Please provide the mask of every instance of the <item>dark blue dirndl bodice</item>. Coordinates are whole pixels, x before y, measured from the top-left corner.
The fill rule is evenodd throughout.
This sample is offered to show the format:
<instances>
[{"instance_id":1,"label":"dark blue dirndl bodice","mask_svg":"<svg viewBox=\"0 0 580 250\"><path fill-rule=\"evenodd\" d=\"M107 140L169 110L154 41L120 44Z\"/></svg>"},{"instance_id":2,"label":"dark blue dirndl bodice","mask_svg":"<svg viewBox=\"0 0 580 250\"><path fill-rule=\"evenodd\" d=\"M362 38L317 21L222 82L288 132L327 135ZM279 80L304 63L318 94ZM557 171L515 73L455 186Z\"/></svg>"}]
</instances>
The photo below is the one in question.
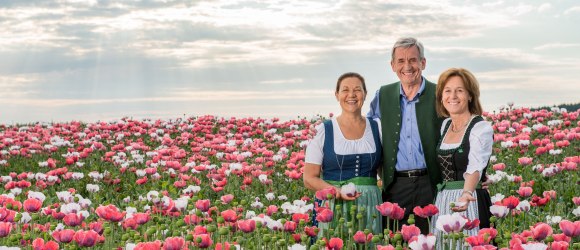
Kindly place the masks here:
<instances>
[{"instance_id":1,"label":"dark blue dirndl bodice","mask_svg":"<svg viewBox=\"0 0 580 250\"><path fill-rule=\"evenodd\" d=\"M336 154L334 148L334 135L332 121L328 120L324 121L325 136L323 150L323 159L321 169L321 179L329 181L345 181L357 177L366 177L377 178L377 169L381 166L382 154L382 145L380 139L379 129L376 121L369 119L369 123L371 128L375 145L375 153L354 154L344 155ZM318 223L316 220L316 212L313 210L312 219L312 225L317 227ZM322 201L315 198L316 206L320 206Z\"/></svg>"},{"instance_id":2,"label":"dark blue dirndl bodice","mask_svg":"<svg viewBox=\"0 0 580 250\"><path fill-rule=\"evenodd\" d=\"M374 153L354 154L344 155L336 154L334 148L334 137L332 121L328 120L324 121L325 135L323 150L324 155L321 168L322 170L322 180L342 181L357 177L367 177L376 178L377 174L377 170L380 166L382 154L382 146L379 135L378 125L376 121L369 119L369 124L370 124L376 149Z\"/></svg>"}]
</instances>

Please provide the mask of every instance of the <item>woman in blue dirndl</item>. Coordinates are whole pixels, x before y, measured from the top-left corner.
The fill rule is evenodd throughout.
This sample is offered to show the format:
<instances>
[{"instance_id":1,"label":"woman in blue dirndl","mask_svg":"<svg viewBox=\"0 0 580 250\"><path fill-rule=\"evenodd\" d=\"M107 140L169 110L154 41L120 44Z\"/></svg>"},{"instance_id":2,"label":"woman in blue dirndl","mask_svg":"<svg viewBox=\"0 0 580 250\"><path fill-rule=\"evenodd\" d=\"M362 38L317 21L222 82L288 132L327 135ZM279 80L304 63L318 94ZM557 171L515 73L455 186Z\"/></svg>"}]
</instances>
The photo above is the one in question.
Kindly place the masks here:
<instances>
[{"instance_id":1,"label":"woman in blue dirndl","mask_svg":"<svg viewBox=\"0 0 580 250\"><path fill-rule=\"evenodd\" d=\"M334 208L341 207L334 212L334 221L327 223L313 222L320 230L319 235L323 235L324 230L331 228L337 230L339 226L336 218L345 218L345 223L341 226L345 227L347 222L354 222L355 231L367 229L375 235L382 232L382 217L375 207L382 203L381 192L377 185L377 172L380 167L382 152L379 121L371 120L363 116L361 111L367 92L363 77L356 73L346 73L338 78L335 95L343 111L337 117L325 121L317 127L317 134L310 142L306 150L304 174L304 184L309 190L317 191L331 187L336 189L336 198L329 200L329 204L324 204L318 200L318 205ZM356 187L357 194L352 197L341 195L341 187L352 182ZM354 218L350 212L353 205L356 205L356 213Z\"/></svg>"}]
</instances>

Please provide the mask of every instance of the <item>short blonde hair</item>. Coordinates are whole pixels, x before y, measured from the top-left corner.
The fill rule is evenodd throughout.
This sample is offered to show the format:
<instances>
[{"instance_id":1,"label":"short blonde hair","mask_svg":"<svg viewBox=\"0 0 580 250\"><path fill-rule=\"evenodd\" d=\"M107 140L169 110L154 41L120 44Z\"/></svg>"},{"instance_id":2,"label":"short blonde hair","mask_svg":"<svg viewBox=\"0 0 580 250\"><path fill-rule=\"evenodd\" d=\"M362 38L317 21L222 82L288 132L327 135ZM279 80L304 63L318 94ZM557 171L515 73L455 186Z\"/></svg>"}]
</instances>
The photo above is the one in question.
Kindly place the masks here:
<instances>
[{"instance_id":1,"label":"short blonde hair","mask_svg":"<svg viewBox=\"0 0 580 250\"><path fill-rule=\"evenodd\" d=\"M436 108L437 114L441 117L450 117L448 112L443 105L442 100L442 96L443 90L445 86L451 77L457 76L461 78L463 82L465 88L468 92L471 98L468 104L468 109L471 114L481 115L483 111L481 105L479 98L480 95L479 84L477 80L473 74L469 71L465 69L461 68L450 68L441 74L438 80L436 91Z\"/></svg>"}]
</instances>

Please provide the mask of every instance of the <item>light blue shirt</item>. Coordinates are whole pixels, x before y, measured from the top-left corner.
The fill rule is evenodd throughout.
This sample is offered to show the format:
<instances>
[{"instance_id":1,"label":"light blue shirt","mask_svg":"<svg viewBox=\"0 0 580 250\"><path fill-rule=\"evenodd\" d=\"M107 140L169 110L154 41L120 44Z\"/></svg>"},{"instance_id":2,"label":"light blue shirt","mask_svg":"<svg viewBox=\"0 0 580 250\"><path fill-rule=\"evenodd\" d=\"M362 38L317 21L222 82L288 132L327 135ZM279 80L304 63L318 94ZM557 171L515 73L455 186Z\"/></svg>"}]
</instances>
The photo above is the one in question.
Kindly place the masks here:
<instances>
[{"instance_id":1,"label":"light blue shirt","mask_svg":"<svg viewBox=\"0 0 580 250\"><path fill-rule=\"evenodd\" d=\"M408 100L401 85L400 92L400 102L402 118L402 123L398 148L396 166L396 171L404 171L418 169L425 169L426 165L417 122L416 111L416 104L419 100L419 97L425 89L425 79L423 76L420 88L418 92L412 100ZM370 110L366 117L373 118L381 118L381 115L379 101L379 92L378 89L370 105Z\"/></svg>"}]
</instances>

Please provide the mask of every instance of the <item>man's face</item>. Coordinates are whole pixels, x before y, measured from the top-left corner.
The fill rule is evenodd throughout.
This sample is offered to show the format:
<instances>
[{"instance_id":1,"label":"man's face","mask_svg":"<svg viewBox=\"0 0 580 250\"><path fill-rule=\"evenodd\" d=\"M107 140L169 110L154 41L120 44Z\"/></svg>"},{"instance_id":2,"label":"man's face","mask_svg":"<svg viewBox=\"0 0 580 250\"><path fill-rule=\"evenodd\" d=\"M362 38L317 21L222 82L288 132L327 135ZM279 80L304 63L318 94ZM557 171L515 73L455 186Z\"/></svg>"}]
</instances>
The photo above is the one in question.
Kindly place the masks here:
<instances>
[{"instance_id":1,"label":"man's face","mask_svg":"<svg viewBox=\"0 0 580 250\"><path fill-rule=\"evenodd\" d=\"M420 54L418 48L415 46L407 48L401 47L395 49L393 61L391 62L392 70L396 73L402 84L407 85L421 84L421 78L422 72L425 68L426 63L426 59L420 59Z\"/></svg>"}]
</instances>

